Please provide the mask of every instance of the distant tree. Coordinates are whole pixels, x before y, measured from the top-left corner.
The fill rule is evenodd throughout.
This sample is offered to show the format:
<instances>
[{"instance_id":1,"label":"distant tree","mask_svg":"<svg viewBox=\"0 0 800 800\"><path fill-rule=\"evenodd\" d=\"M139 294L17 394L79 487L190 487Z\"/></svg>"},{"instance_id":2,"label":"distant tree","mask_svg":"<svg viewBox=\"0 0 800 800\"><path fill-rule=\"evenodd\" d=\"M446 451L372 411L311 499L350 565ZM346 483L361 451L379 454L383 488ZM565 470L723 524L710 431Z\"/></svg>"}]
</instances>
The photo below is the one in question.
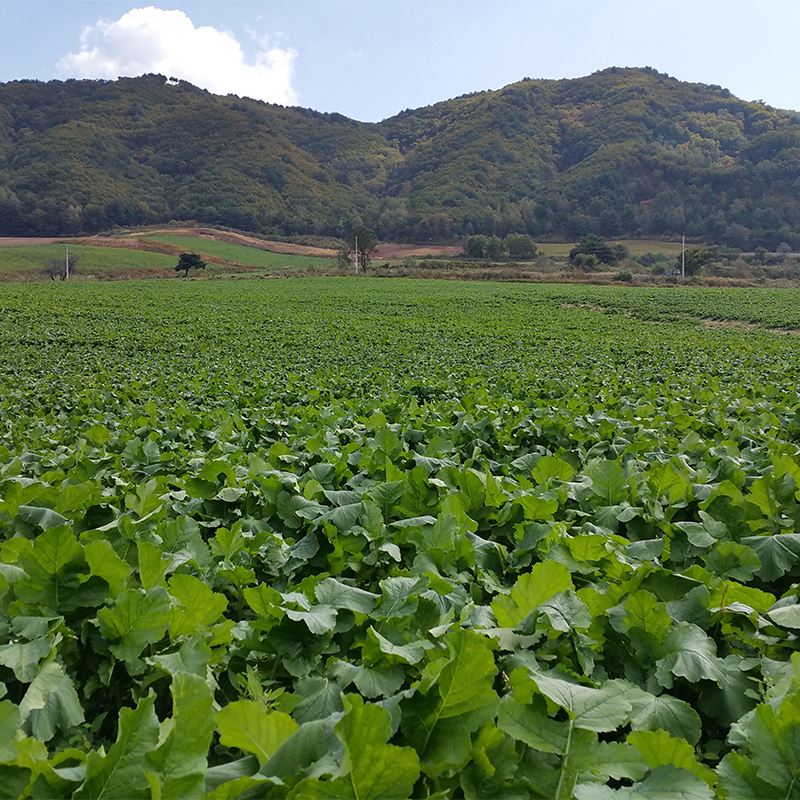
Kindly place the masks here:
<instances>
[{"instance_id":1,"label":"distant tree","mask_svg":"<svg viewBox=\"0 0 800 800\"><path fill-rule=\"evenodd\" d=\"M781 242L776 249L776 253L782 255L786 255L792 253L792 249L790 245L785 242Z\"/></svg>"},{"instance_id":2,"label":"distant tree","mask_svg":"<svg viewBox=\"0 0 800 800\"><path fill-rule=\"evenodd\" d=\"M576 257L580 255L594 255L599 263L603 263L612 266L616 264L619 260L619 253L615 247L609 244L601 237L594 234L588 234L580 240L579 244L570 251L569 260L576 264Z\"/></svg>"},{"instance_id":3,"label":"distant tree","mask_svg":"<svg viewBox=\"0 0 800 800\"><path fill-rule=\"evenodd\" d=\"M597 270L599 263L599 261L596 255L592 253L576 253L574 256L570 255L570 259L574 265L586 272L592 272Z\"/></svg>"},{"instance_id":4,"label":"distant tree","mask_svg":"<svg viewBox=\"0 0 800 800\"><path fill-rule=\"evenodd\" d=\"M371 256L377 247L378 241L376 234L373 230L363 225L358 225L351 230L346 240L346 250L348 258L352 259L357 255L359 266L366 270L371 260ZM357 244L357 254L356 251L356 242Z\"/></svg>"},{"instance_id":5,"label":"distant tree","mask_svg":"<svg viewBox=\"0 0 800 800\"><path fill-rule=\"evenodd\" d=\"M708 248L698 246L687 248L685 252L685 274L688 276L693 276L701 274L704 268L710 261L713 254ZM682 257L678 256L676 262L676 270L681 271Z\"/></svg>"},{"instance_id":6,"label":"distant tree","mask_svg":"<svg viewBox=\"0 0 800 800\"><path fill-rule=\"evenodd\" d=\"M763 265L766 261L767 257L769 251L764 247L760 246L755 249L753 258L753 262L759 264Z\"/></svg>"},{"instance_id":7,"label":"distant tree","mask_svg":"<svg viewBox=\"0 0 800 800\"><path fill-rule=\"evenodd\" d=\"M479 234L468 237L465 250L467 256L471 258L482 259L487 257L488 238L484 235Z\"/></svg>"},{"instance_id":8,"label":"distant tree","mask_svg":"<svg viewBox=\"0 0 800 800\"><path fill-rule=\"evenodd\" d=\"M174 268L176 272L182 271L185 273L184 278L188 277L188 273L190 269L205 269L207 262L204 262L197 253L180 253L179 262Z\"/></svg>"},{"instance_id":9,"label":"distant tree","mask_svg":"<svg viewBox=\"0 0 800 800\"><path fill-rule=\"evenodd\" d=\"M505 242L509 257L516 260L531 260L537 257L537 247L531 236L524 234L512 233L506 237Z\"/></svg>"},{"instance_id":10,"label":"distant tree","mask_svg":"<svg viewBox=\"0 0 800 800\"><path fill-rule=\"evenodd\" d=\"M67 276L67 268L66 258L55 257L50 259L44 273L52 280L66 280ZM74 275L77 271L77 267L78 259L73 256L69 256L69 270L70 276Z\"/></svg>"},{"instance_id":11,"label":"distant tree","mask_svg":"<svg viewBox=\"0 0 800 800\"><path fill-rule=\"evenodd\" d=\"M487 244L487 258L494 260L498 260L503 258L507 252L503 239L497 236L488 237Z\"/></svg>"}]
</instances>

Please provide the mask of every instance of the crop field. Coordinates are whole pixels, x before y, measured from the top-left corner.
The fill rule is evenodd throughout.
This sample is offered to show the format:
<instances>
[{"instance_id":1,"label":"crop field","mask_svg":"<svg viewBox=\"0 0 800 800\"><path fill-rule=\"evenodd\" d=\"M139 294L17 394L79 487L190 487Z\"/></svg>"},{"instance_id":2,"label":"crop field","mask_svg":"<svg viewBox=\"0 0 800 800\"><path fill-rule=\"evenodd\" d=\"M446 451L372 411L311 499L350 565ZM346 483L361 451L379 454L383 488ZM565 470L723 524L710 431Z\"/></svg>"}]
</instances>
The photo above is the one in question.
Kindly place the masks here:
<instances>
[{"instance_id":1,"label":"crop field","mask_svg":"<svg viewBox=\"0 0 800 800\"><path fill-rule=\"evenodd\" d=\"M800 340L800 292L740 291L299 278L283 281L74 283L0 286L0 797L67 798L575 798L579 800L800 798L800 531Z\"/></svg>"},{"instance_id":2,"label":"crop field","mask_svg":"<svg viewBox=\"0 0 800 800\"><path fill-rule=\"evenodd\" d=\"M175 256L124 248L80 245L70 245L70 257L77 257L79 274L88 275L94 272L104 272L110 269L138 269L173 268L177 262ZM32 271L45 269L52 259L65 259L65 246L61 244L39 244L0 248L0 272Z\"/></svg>"},{"instance_id":3,"label":"crop field","mask_svg":"<svg viewBox=\"0 0 800 800\"><path fill-rule=\"evenodd\" d=\"M150 240L176 244L190 252L197 252L213 257L254 267L263 267L271 270L288 268L298 270L306 270L311 266L330 267L333 262L328 258L310 258L306 256L277 253L237 244L232 244L208 239L183 236L167 236L158 235L146 237Z\"/></svg>"}]
</instances>

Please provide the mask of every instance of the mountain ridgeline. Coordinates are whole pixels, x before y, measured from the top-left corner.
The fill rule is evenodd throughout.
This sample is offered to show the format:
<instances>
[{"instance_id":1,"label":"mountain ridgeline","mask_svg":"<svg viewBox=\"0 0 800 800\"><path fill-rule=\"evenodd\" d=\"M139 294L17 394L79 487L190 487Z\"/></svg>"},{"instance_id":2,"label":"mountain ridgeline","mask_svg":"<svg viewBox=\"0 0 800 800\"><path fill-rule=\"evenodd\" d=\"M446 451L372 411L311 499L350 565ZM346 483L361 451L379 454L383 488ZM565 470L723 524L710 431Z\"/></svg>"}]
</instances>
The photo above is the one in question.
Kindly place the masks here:
<instances>
[{"instance_id":1,"label":"mountain ridgeline","mask_svg":"<svg viewBox=\"0 0 800 800\"><path fill-rule=\"evenodd\" d=\"M681 82L651 69L611 68L577 80L522 80L503 89L467 95L369 124L301 108L288 108L233 96L220 96L155 74L113 81L15 82L0 84L0 236L67 235L177 220L189 220L280 236L315 235L344 237L354 224L365 223L383 240L449 242L474 234L527 233L540 240L574 240L590 232L612 238L688 237L748 249L785 243L800 249L800 114L740 100L721 87Z\"/></svg>"}]
</instances>

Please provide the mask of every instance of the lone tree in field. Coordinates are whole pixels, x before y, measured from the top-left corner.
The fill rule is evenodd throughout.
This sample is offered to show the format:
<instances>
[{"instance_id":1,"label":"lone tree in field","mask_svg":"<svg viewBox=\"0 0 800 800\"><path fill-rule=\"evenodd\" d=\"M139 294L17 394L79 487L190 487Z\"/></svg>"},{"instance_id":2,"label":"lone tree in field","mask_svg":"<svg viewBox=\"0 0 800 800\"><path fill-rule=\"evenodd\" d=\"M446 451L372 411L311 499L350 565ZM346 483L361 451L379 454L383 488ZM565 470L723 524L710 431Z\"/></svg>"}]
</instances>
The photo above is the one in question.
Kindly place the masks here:
<instances>
[{"instance_id":1,"label":"lone tree in field","mask_svg":"<svg viewBox=\"0 0 800 800\"><path fill-rule=\"evenodd\" d=\"M67 279L67 266L65 258L58 257L50 259L44 273L53 281L58 280L63 281ZM78 261L76 257L72 256L69 259L69 274L74 275L77 271L77 265Z\"/></svg>"},{"instance_id":2,"label":"lone tree in field","mask_svg":"<svg viewBox=\"0 0 800 800\"><path fill-rule=\"evenodd\" d=\"M372 253L375 251L378 242L376 234L369 228L363 225L360 225L353 228L346 240L345 248L348 259L352 260L356 258L359 266L365 270L368 266L370 262Z\"/></svg>"},{"instance_id":3,"label":"lone tree in field","mask_svg":"<svg viewBox=\"0 0 800 800\"><path fill-rule=\"evenodd\" d=\"M180 253L179 262L174 268L176 272L184 271L186 278L190 269L205 269L207 262L202 261L199 255L195 253Z\"/></svg>"}]
</instances>

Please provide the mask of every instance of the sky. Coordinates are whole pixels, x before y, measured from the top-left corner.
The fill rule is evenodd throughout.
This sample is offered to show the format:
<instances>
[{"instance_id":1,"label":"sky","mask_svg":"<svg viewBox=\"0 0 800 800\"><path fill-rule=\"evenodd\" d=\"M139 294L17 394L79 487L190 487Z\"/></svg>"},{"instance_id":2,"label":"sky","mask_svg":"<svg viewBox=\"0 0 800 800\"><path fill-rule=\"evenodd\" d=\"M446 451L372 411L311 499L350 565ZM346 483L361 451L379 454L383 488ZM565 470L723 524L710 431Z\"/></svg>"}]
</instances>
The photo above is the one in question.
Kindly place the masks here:
<instances>
[{"instance_id":1,"label":"sky","mask_svg":"<svg viewBox=\"0 0 800 800\"><path fill-rule=\"evenodd\" d=\"M682 80L722 85L744 100L761 100L775 107L800 110L799 64L795 41L800 25L799 0L468 0L126 0L0 0L0 83L20 79L114 78L152 72L183 79L217 94L235 94L287 105L298 105L370 122L466 93L499 88L527 77L555 79L580 77L610 66L649 66Z\"/></svg>"}]
</instances>

